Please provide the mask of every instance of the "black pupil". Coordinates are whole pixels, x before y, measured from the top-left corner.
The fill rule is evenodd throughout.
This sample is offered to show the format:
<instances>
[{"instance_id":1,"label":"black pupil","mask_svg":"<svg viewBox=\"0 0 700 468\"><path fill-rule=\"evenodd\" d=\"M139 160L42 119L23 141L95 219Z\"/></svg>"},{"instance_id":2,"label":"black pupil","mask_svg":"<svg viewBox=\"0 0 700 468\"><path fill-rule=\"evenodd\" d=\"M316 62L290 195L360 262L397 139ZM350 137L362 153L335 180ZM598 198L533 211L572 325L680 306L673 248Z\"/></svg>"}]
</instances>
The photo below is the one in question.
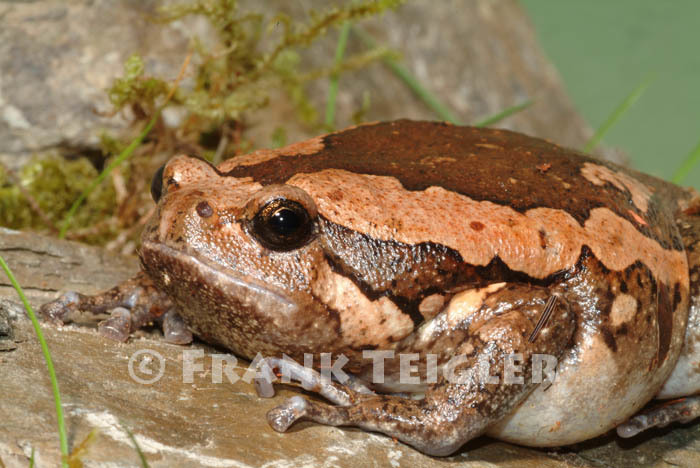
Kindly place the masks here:
<instances>
[{"instance_id":1,"label":"black pupil","mask_svg":"<svg viewBox=\"0 0 700 468\"><path fill-rule=\"evenodd\" d=\"M268 222L271 229L281 236L289 236L294 234L302 226L302 218L294 211L287 208L280 208L272 214Z\"/></svg>"},{"instance_id":2,"label":"black pupil","mask_svg":"<svg viewBox=\"0 0 700 468\"><path fill-rule=\"evenodd\" d=\"M266 204L255 216L250 222L250 229L255 238L266 248L278 251L288 251L296 249L306 244L314 234L314 223L304 206L294 200L278 199Z\"/></svg>"}]
</instances>

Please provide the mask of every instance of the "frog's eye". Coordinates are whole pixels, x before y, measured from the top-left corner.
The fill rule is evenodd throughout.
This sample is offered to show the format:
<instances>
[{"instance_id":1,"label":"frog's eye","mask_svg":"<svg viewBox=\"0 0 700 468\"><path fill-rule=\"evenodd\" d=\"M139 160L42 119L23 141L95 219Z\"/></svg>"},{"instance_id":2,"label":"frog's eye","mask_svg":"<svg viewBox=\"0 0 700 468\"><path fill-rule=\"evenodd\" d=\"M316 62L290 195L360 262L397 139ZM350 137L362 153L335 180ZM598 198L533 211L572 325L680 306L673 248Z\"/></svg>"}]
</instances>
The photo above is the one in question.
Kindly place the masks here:
<instances>
[{"instance_id":1,"label":"frog's eye","mask_svg":"<svg viewBox=\"0 0 700 468\"><path fill-rule=\"evenodd\" d=\"M272 200L262 207L254 217L251 224L252 232L255 237L264 247L274 250L283 251L291 250L301 247L311 239L313 232L313 220L302 204L292 200L279 198Z\"/></svg>"},{"instance_id":2,"label":"frog's eye","mask_svg":"<svg viewBox=\"0 0 700 468\"><path fill-rule=\"evenodd\" d=\"M162 182L165 165L162 165L154 174L151 182L151 186L150 190L153 199L157 204L162 195L163 182Z\"/></svg>"}]
</instances>

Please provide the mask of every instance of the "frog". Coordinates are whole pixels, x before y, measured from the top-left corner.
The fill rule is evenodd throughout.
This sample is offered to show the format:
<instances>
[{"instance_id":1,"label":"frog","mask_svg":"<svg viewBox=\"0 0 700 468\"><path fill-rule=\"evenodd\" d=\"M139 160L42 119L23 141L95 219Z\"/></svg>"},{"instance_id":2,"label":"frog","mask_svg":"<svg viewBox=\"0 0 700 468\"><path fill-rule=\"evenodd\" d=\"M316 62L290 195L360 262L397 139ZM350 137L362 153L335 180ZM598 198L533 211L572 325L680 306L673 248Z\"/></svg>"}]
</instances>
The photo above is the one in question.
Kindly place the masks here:
<instances>
[{"instance_id":1,"label":"frog","mask_svg":"<svg viewBox=\"0 0 700 468\"><path fill-rule=\"evenodd\" d=\"M524 446L555 447L587 440L615 429L622 438L675 421L688 422L700 415L700 198L696 191L518 132L427 121L399 120L361 125L276 149L263 149L229 159L216 166L192 154L175 155L154 175L151 191L157 207L142 233L139 275L95 297L69 292L40 308L43 318L65 324L79 311L110 314L97 328L105 337L123 341L144 325L160 323L167 341L186 344L197 338L268 366L254 383L260 397L269 397L285 375L320 398L294 396L267 412L271 428L282 433L301 419L330 426L353 426L387 435L435 457L452 454L481 434ZM322 355L341 357L346 380L328 378ZM550 364L546 378L537 378L544 364Z\"/></svg>"}]
</instances>

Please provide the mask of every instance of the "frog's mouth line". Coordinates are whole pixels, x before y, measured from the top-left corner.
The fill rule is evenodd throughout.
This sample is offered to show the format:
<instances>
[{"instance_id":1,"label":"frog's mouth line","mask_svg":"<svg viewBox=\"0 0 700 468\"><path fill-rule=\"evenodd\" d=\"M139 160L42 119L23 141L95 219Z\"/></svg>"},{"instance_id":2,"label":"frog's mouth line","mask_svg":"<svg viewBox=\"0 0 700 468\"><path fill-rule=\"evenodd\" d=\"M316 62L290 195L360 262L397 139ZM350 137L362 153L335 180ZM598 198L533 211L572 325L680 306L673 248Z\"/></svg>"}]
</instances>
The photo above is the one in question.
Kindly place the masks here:
<instances>
[{"instance_id":1,"label":"frog's mouth line","mask_svg":"<svg viewBox=\"0 0 700 468\"><path fill-rule=\"evenodd\" d=\"M262 311L273 311L283 317L297 312L298 306L293 300L269 287L265 286L254 280L236 276L224 271L217 265L196 257L190 253L178 251L162 243L144 242L139 253L142 265L154 281L167 285L171 280L164 271L157 267L169 263L173 263L183 269L195 272L194 276L201 284L211 285L210 288L219 289L229 297L237 299L244 308L250 307ZM182 289L176 286L176 290Z\"/></svg>"}]
</instances>

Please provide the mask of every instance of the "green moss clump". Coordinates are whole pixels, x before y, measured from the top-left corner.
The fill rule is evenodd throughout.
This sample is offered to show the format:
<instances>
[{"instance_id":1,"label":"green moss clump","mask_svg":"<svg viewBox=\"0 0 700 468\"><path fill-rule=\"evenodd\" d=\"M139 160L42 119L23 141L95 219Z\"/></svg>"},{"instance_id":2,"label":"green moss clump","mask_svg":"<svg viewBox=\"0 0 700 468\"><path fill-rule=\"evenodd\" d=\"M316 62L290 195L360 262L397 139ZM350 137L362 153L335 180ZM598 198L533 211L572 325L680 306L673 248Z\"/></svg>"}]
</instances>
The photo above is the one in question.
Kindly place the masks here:
<instances>
[{"instance_id":1,"label":"green moss clump","mask_svg":"<svg viewBox=\"0 0 700 468\"><path fill-rule=\"evenodd\" d=\"M144 76L145 69L142 58L137 55L131 55L124 64L124 76L115 80L112 86L108 91L108 96L115 109L121 109L128 103L136 103L148 113L152 113L155 109L156 98L168 93L168 85L160 79Z\"/></svg>"},{"instance_id":2,"label":"green moss clump","mask_svg":"<svg viewBox=\"0 0 700 468\"><path fill-rule=\"evenodd\" d=\"M0 167L0 225L16 229L27 228L45 231L48 227L45 221L30 204L18 184L28 193L51 223L58 224L72 203L97 175L97 171L87 159L67 160L57 155L36 156L17 173L18 185L13 183L4 169ZM116 203L115 193L111 184L102 184L88 199L86 205L75 217L74 227L78 229L92 227L96 219L102 219L113 216Z\"/></svg>"}]
</instances>

